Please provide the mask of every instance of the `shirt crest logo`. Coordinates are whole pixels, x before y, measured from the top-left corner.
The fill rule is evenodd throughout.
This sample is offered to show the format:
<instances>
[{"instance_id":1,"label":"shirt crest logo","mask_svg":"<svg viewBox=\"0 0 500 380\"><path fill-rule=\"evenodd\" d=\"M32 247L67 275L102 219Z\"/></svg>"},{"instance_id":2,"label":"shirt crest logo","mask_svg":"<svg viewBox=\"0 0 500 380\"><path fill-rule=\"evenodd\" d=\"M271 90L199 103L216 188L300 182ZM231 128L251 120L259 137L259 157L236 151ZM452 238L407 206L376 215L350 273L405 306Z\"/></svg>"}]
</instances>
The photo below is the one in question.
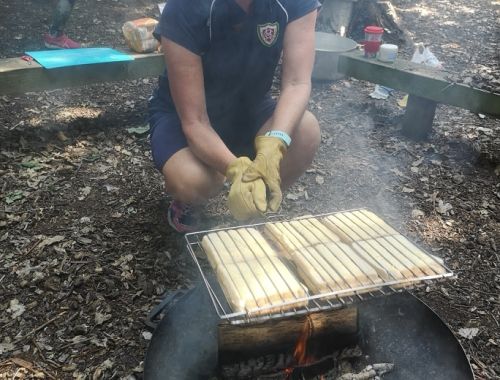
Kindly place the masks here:
<instances>
[{"instance_id":1,"label":"shirt crest logo","mask_svg":"<svg viewBox=\"0 0 500 380\"><path fill-rule=\"evenodd\" d=\"M278 21L273 23L268 23L257 26L257 33L260 41L264 46L269 47L273 46L276 42L278 38L279 34L279 25Z\"/></svg>"}]
</instances>

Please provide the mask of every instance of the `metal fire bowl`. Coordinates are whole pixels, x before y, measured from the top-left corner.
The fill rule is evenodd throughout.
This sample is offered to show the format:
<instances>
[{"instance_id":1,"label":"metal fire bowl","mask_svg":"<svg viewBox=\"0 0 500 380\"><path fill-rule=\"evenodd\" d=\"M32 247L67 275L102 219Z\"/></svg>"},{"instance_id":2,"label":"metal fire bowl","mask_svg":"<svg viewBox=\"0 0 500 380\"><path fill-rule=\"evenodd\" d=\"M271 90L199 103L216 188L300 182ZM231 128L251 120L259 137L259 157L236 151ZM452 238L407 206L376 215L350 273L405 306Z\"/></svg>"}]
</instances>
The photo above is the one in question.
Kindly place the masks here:
<instances>
[{"instance_id":1,"label":"metal fire bowl","mask_svg":"<svg viewBox=\"0 0 500 380\"><path fill-rule=\"evenodd\" d=\"M390 362L396 364L393 371L383 377L388 380L420 380L424 379L443 380L473 380L474 376L462 347L444 322L423 302L408 293L401 293L385 297L375 298L359 304L360 344L363 354L369 355L369 363ZM216 371L218 360L217 327L220 321L212 305L206 288L201 284L171 307L158 326L155 331L145 359L145 380L182 380L209 379Z\"/></svg>"},{"instance_id":2,"label":"metal fire bowl","mask_svg":"<svg viewBox=\"0 0 500 380\"><path fill-rule=\"evenodd\" d=\"M370 356L368 363L391 362L395 364L394 370L384 376L384 380L420 380L424 379L443 380L469 380L474 378L469 362L459 342L448 327L434 311L420 300L408 293L401 293L386 297L382 297L358 304L361 340L360 344L363 354Z\"/></svg>"}]
</instances>

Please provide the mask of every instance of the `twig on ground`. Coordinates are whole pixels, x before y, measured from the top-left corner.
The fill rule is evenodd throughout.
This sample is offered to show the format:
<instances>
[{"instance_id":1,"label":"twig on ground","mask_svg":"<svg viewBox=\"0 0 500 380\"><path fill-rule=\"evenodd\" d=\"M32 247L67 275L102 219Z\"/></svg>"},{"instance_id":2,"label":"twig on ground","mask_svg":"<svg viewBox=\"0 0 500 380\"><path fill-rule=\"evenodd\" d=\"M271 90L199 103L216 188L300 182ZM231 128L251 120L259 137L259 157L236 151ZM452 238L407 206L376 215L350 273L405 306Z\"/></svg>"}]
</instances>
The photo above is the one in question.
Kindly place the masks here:
<instances>
[{"instance_id":1,"label":"twig on ground","mask_svg":"<svg viewBox=\"0 0 500 380\"><path fill-rule=\"evenodd\" d=\"M16 343L18 343L23 340L24 340L37 332L41 330L55 321L65 314L66 314L66 311L64 311L52 318L40 326L32 330L25 335L20 337L15 340Z\"/></svg>"}]
</instances>

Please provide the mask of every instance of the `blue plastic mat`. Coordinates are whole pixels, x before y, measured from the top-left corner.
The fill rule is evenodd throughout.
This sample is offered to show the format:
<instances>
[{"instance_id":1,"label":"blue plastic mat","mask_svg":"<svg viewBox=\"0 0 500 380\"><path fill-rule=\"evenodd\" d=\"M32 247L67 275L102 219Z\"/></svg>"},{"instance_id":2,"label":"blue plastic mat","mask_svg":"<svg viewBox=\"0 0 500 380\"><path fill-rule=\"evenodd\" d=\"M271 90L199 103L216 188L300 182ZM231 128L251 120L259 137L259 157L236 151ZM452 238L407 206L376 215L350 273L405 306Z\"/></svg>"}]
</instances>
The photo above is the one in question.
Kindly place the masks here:
<instances>
[{"instance_id":1,"label":"blue plastic mat","mask_svg":"<svg viewBox=\"0 0 500 380\"><path fill-rule=\"evenodd\" d=\"M128 54L109 48L81 48L79 49L65 49L57 50L35 51L27 51L26 54L32 57L41 65L45 68L49 69L72 66L99 63L129 61L134 60L134 57Z\"/></svg>"}]
</instances>

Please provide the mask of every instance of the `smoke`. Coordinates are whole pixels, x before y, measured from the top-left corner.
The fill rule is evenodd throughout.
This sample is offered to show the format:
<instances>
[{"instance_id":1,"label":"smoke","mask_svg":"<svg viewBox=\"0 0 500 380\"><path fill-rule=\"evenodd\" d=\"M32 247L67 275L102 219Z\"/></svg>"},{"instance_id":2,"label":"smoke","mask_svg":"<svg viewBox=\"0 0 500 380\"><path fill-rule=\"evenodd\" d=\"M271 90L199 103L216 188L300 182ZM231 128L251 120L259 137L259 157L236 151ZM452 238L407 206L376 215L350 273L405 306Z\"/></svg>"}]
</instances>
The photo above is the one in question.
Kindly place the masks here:
<instances>
[{"instance_id":1,"label":"smoke","mask_svg":"<svg viewBox=\"0 0 500 380\"><path fill-rule=\"evenodd\" d=\"M390 221L400 223L406 205L394 194L394 188L398 183L398 174L403 171L400 157L390 154L383 144L389 144L394 146L393 150L398 148L399 138L389 138L390 141L381 141L380 128L394 129L396 122L395 117L382 109L375 109L363 100L367 90L355 82L341 81L332 85L316 84L314 92L314 96L311 102L312 110L319 120L322 131L322 143L311 172L303 177L301 182L307 186L312 198L307 207L315 213L346 210L356 208L369 208ZM324 184L318 185L311 181L317 173L324 174Z\"/></svg>"}]
</instances>

